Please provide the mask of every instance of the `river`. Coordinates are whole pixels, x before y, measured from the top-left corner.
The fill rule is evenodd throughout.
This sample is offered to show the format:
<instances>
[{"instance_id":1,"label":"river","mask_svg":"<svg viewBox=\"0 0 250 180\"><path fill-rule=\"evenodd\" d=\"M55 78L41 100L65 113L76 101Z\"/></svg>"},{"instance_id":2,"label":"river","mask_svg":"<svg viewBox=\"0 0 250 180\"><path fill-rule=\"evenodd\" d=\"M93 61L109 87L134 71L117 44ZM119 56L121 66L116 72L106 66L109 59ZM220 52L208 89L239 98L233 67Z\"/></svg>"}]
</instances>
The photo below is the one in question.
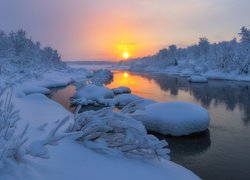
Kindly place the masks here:
<instances>
[{"instance_id":1,"label":"river","mask_svg":"<svg viewBox=\"0 0 250 180\"><path fill-rule=\"evenodd\" d=\"M210 81L204 84L190 83L186 81L186 78L171 76L164 74L141 74L119 71L114 71L114 78L112 82L106 86L110 88L121 86L127 86L131 88L133 94L159 101L186 101L201 105L210 112L211 120L209 130L201 134L176 138L168 136L155 135L159 138L164 138L169 144L171 160L191 170L203 179L250 179L250 170L249 166L250 162L250 83L231 81ZM75 87L71 85L65 88L53 90L50 97L61 104L70 111L74 111L74 107L70 107L69 98L75 93Z\"/></svg>"}]
</instances>

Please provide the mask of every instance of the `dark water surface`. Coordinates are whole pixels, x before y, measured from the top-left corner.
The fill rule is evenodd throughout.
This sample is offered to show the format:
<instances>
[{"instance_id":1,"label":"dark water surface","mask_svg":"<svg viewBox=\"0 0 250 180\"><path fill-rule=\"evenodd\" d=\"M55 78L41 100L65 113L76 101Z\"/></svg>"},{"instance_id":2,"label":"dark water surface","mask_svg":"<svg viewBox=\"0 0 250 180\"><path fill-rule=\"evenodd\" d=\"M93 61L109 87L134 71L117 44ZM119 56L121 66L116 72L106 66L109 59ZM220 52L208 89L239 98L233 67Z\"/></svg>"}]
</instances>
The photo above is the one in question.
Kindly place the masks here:
<instances>
[{"instance_id":1,"label":"dark water surface","mask_svg":"<svg viewBox=\"0 0 250 180\"><path fill-rule=\"evenodd\" d=\"M156 135L160 138L164 138L168 141L171 152L171 160L191 170L203 179L250 179L250 83L231 81L210 81L206 84L188 83L185 78L176 77L162 74L157 74L149 75L128 73L117 71L114 75L114 81L106 86L111 88L121 86L127 86L131 88L132 93L146 98L150 98L159 101L186 101L195 103L200 105L207 109L210 113L211 119L209 130L201 134L177 138L166 136ZM63 89L57 89L57 92L52 93L51 98L59 102L70 110L68 98L74 94L74 86L69 86Z\"/></svg>"}]
</instances>

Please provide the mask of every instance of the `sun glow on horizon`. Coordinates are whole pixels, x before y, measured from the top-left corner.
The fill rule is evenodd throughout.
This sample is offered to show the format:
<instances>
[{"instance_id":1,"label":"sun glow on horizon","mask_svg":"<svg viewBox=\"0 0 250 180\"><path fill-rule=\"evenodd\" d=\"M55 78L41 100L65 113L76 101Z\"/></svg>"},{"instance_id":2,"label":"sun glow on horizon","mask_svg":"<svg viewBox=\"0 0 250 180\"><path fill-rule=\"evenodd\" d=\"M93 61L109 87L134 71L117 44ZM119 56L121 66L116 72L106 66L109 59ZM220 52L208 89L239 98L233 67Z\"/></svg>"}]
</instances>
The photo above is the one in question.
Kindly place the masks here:
<instances>
[{"instance_id":1,"label":"sun glow on horizon","mask_svg":"<svg viewBox=\"0 0 250 180\"><path fill-rule=\"evenodd\" d=\"M123 75L124 78L126 78L130 75L126 72L124 72Z\"/></svg>"},{"instance_id":2,"label":"sun glow on horizon","mask_svg":"<svg viewBox=\"0 0 250 180\"><path fill-rule=\"evenodd\" d=\"M128 59L130 56L131 55L127 52L124 52L122 55L124 59Z\"/></svg>"}]
</instances>

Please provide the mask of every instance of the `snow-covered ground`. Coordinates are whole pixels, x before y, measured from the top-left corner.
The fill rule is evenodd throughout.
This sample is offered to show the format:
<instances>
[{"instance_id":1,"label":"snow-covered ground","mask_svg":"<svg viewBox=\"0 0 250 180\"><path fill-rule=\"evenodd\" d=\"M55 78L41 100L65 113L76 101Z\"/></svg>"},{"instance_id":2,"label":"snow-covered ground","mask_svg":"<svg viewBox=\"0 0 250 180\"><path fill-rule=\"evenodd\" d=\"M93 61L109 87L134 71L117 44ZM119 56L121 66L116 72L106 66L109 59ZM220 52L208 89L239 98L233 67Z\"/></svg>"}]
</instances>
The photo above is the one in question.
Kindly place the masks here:
<instances>
[{"instance_id":1,"label":"snow-covered ground","mask_svg":"<svg viewBox=\"0 0 250 180\"><path fill-rule=\"evenodd\" d=\"M48 73L37 79L25 79L20 82L16 82L13 87L14 89L12 100L15 109L19 115L20 119L13 128L15 132L13 138L8 141L5 140L5 146L0 148L2 154L1 157L2 168L0 170L0 179L93 179L150 179L154 178L159 179L200 179L190 171L168 160L160 159L136 159L113 155L98 153L82 143L80 143L75 140L80 134L66 131L70 124L74 123L74 115L59 104L51 100L43 94L48 94L51 87L55 87L64 86L74 82L81 81L91 78L98 79L98 73L94 74L83 70L56 71ZM16 151L16 153L9 154L5 152L11 152L7 146L18 145L16 141L28 123L30 125L23 134L21 139L27 137ZM5 92L1 98L6 99ZM68 120L61 124L63 119ZM111 89L109 93L113 93Z\"/></svg>"},{"instance_id":2,"label":"snow-covered ground","mask_svg":"<svg viewBox=\"0 0 250 180\"><path fill-rule=\"evenodd\" d=\"M74 137L69 137L61 140L58 145L50 146L46 147L48 151L49 157L48 159L35 158L28 156L17 162L11 160L0 169L0 179L66 179L108 179L106 180L115 179L145 179L143 180L155 178L160 180L161 179L200 179L187 169L186 169L168 160L146 162L139 160L135 160L122 157L110 156L97 153L74 141ZM62 129L66 128L69 123L73 121L73 114L64 109L61 105L49 99L45 96L41 94L32 94L21 98L13 98L13 103L15 104L15 108L20 110L19 114L21 119L18 123L18 129L24 128L26 123L30 124L26 134L29 139L25 144L30 144L31 142L44 139L52 128L56 126L56 121L64 118L68 116L70 117L69 121L64 125Z\"/></svg>"},{"instance_id":3,"label":"snow-covered ground","mask_svg":"<svg viewBox=\"0 0 250 180\"><path fill-rule=\"evenodd\" d=\"M112 65L110 64L103 65L103 64L98 65L92 64L82 64L72 63L68 63L69 66L73 68L84 68L89 70L93 70L106 69L111 69L112 67Z\"/></svg>"}]
</instances>

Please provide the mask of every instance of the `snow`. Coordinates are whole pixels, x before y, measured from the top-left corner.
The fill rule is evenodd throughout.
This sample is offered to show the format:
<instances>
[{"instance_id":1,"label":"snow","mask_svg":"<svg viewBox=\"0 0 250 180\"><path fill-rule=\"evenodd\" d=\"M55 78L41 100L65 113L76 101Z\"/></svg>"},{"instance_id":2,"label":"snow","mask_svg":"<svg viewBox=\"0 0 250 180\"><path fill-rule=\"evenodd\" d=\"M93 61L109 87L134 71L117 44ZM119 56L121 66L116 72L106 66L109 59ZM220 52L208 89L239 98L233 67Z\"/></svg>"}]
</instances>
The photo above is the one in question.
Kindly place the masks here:
<instances>
[{"instance_id":1,"label":"snow","mask_svg":"<svg viewBox=\"0 0 250 180\"><path fill-rule=\"evenodd\" d=\"M136 119L141 121L145 125L148 130L151 130L162 134L166 134L176 136L188 135L193 133L205 131L208 128L210 119L209 114L207 110L199 106L192 103L182 102L165 102L161 103L154 103L150 105L146 106L144 110L138 110L134 112L131 116Z\"/></svg>"},{"instance_id":2,"label":"snow","mask_svg":"<svg viewBox=\"0 0 250 180\"><path fill-rule=\"evenodd\" d=\"M78 81L82 81L87 78L87 77L90 73L84 70L74 71L73 72L69 70L70 71L58 71L48 72L38 79L24 79L23 82L19 83L18 82L14 85L16 90L15 92L17 96L21 96L22 93L27 95L29 94L38 93L45 94L49 94L50 92L49 88L61 87L69 85L71 83Z\"/></svg>"},{"instance_id":3,"label":"snow","mask_svg":"<svg viewBox=\"0 0 250 180\"><path fill-rule=\"evenodd\" d=\"M159 180L164 179L200 179L190 171L170 161L165 160L144 162L145 161L136 160L118 156L110 156L97 153L87 148L82 144L75 142L73 138L69 137L64 139L63 139L55 146L48 146L47 150L49 154L49 159L32 158L31 156L26 156L24 160L18 163L12 163L3 167L0 171L0 179L10 180L13 179L60 179L64 180L69 179L104 179L118 179L122 180L135 179L143 179L145 180L154 178ZM32 94L21 98L14 98L13 101L15 108L20 110L20 116L21 120L18 123L18 128L23 127L26 123L30 123L30 126L27 132L27 136L30 138L28 142L44 139L51 128L55 126L55 122L69 115L71 123L73 120L73 115L65 109L59 104L49 99L45 96L41 94ZM68 122L63 127L67 127Z\"/></svg>"},{"instance_id":4,"label":"snow","mask_svg":"<svg viewBox=\"0 0 250 180\"><path fill-rule=\"evenodd\" d=\"M112 65L113 64L78 64L81 62L77 63L73 63L69 62L70 63L66 63L72 68L78 69L80 68L84 68L88 70L93 70L91 71L95 70L106 69L110 69Z\"/></svg>"},{"instance_id":5,"label":"snow","mask_svg":"<svg viewBox=\"0 0 250 180\"><path fill-rule=\"evenodd\" d=\"M26 95L35 93L48 94L50 93L50 90L47 88L39 86L32 85L32 84L25 83L21 85L20 84L18 88L20 92L21 90L25 95L26 93Z\"/></svg>"},{"instance_id":6,"label":"snow","mask_svg":"<svg viewBox=\"0 0 250 180\"><path fill-rule=\"evenodd\" d=\"M122 94L127 93L131 93L131 89L129 87L123 86L119 86L121 87L113 88L112 91L116 94Z\"/></svg>"},{"instance_id":7,"label":"snow","mask_svg":"<svg viewBox=\"0 0 250 180\"><path fill-rule=\"evenodd\" d=\"M118 102L116 103L120 106L125 106L130 103L134 101L136 101L142 99L142 98L136 95L130 94L120 94L116 96L115 97L114 99Z\"/></svg>"},{"instance_id":8,"label":"snow","mask_svg":"<svg viewBox=\"0 0 250 180\"><path fill-rule=\"evenodd\" d=\"M114 97L114 95L113 91L105 87L99 86L93 84L89 84L85 86L78 90L77 91L74 96L75 99L74 102L79 102L77 103L86 105L100 102L104 102L105 99L110 99Z\"/></svg>"},{"instance_id":9,"label":"snow","mask_svg":"<svg viewBox=\"0 0 250 180\"><path fill-rule=\"evenodd\" d=\"M194 75L196 76L192 76L187 79L189 82L196 83L207 83L208 81L209 80L205 77L201 76Z\"/></svg>"},{"instance_id":10,"label":"snow","mask_svg":"<svg viewBox=\"0 0 250 180\"><path fill-rule=\"evenodd\" d=\"M38 180L49 179L58 179L65 180L72 179L79 180L83 179L100 180L100 179L105 180L117 179L122 180L138 180L136 179L150 180L154 178L158 180L175 179L182 179L193 180L200 179L191 172L180 166L170 161L165 161L161 163L146 163L139 161L129 159L104 156L93 152L82 145L66 139L60 142L60 144L49 149L50 159L45 160L41 159L29 159L29 164L27 165L22 164L8 173L5 171L1 174L0 178L7 180L12 179L34 179Z\"/></svg>"}]
</instances>

